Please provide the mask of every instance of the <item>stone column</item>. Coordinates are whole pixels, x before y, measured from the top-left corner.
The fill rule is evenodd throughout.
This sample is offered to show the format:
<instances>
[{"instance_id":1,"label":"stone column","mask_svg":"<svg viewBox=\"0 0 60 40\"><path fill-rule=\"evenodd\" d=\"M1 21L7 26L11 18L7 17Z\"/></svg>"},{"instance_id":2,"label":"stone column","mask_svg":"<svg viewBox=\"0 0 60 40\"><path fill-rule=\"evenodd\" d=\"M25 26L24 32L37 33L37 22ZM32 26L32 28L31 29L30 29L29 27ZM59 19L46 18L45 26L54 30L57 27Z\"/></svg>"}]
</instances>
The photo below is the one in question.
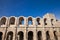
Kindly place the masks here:
<instances>
[{"instance_id":1,"label":"stone column","mask_svg":"<svg viewBox=\"0 0 60 40\"><path fill-rule=\"evenodd\" d=\"M7 35L8 33L5 34L5 39L3 40L7 40Z\"/></svg>"},{"instance_id":2,"label":"stone column","mask_svg":"<svg viewBox=\"0 0 60 40\"><path fill-rule=\"evenodd\" d=\"M58 32L58 40L60 40L60 32Z\"/></svg>"},{"instance_id":3,"label":"stone column","mask_svg":"<svg viewBox=\"0 0 60 40\"><path fill-rule=\"evenodd\" d=\"M2 35L2 40L4 40L4 32Z\"/></svg>"},{"instance_id":4,"label":"stone column","mask_svg":"<svg viewBox=\"0 0 60 40\"><path fill-rule=\"evenodd\" d=\"M52 32L54 32L52 28L51 28L49 32L50 38L51 40L55 40L54 37L54 33Z\"/></svg>"},{"instance_id":5,"label":"stone column","mask_svg":"<svg viewBox=\"0 0 60 40\"><path fill-rule=\"evenodd\" d=\"M36 29L33 33L33 40L37 40L37 32Z\"/></svg>"},{"instance_id":6,"label":"stone column","mask_svg":"<svg viewBox=\"0 0 60 40\"><path fill-rule=\"evenodd\" d=\"M37 19L33 18L33 26L36 27L36 20Z\"/></svg>"},{"instance_id":7,"label":"stone column","mask_svg":"<svg viewBox=\"0 0 60 40\"><path fill-rule=\"evenodd\" d=\"M13 40L15 40L15 33L13 33Z\"/></svg>"},{"instance_id":8,"label":"stone column","mask_svg":"<svg viewBox=\"0 0 60 40\"><path fill-rule=\"evenodd\" d=\"M24 40L27 40L26 29L24 32Z\"/></svg>"},{"instance_id":9,"label":"stone column","mask_svg":"<svg viewBox=\"0 0 60 40\"><path fill-rule=\"evenodd\" d=\"M43 28L42 33L42 40L46 40L46 30L45 32Z\"/></svg>"},{"instance_id":10,"label":"stone column","mask_svg":"<svg viewBox=\"0 0 60 40\"><path fill-rule=\"evenodd\" d=\"M57 30L57 34L56 32L58 39L59 40L60 40L60 32L58 28Z\"/></svg>"},{"instance_id":11,"label":"stone column","mask_svg":"<svg viewBox=\"0 0 60 40\"><path fill-rule=\"evenodd\" d=\"M17 40L19 40L19 34L17 37Z\"/></svg>"},{"instance_id":12,"label":"stone column","mask_svg":"<svg viewBox=\"0 0 60 40\"><path fill-rule=\"evenodd\" d=\"M28 24L27 25L28 22L26 17L24 17L24 24L26 28Z\"/></svg>"},{"instance_id":13,"label":"stone column","mask_svg":"<svg viewBox=\"0 0 60 40\"><path fill-rule=\"evenodd\" d=\"M16 26L15 35L15 40L18 40L17 28Z\"/></svg>"}]
</instances>

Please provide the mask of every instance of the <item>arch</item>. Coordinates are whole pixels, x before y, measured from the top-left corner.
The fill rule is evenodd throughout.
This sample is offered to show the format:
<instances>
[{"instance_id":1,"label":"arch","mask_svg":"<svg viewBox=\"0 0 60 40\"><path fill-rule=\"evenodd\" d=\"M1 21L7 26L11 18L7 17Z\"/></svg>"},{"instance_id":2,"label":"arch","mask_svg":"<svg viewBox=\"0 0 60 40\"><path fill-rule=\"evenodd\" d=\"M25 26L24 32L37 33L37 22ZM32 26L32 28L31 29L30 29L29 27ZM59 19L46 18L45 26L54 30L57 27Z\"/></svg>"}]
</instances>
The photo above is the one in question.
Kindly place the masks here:
<instances>
[{"instance_id":1,"label":"arch","mask_svg":"<svg viewBox=\"0 0 60 40\"><path fill-rule=\"evenodd\" d=\"M33 40L33 33L34 32L30 31L28 33L28 40Z\"/></svg>"},{"instance_id":2,"label":"arch","mask_svg":"<svg viewBox=\"0 0 60 40\"><path fill-rule=\"evenodd\" d=\"M25 18L21 17L19 19L19 25L24 25L24 19Z\"/></svg>"},{"instance_id":3,"label":"arch","mask_svg":"<svg viewBox=\"0 0 60 40\"><path fill-rule=\"evenodd\" d=\"M55 19L51 19L51 23L53 26L53 20Z\"/></svg>"},{"instance_id":4,"label":"arch","mask_svg":"<svg viewBox=\"0 0 60 40\"><path fill-rule=\"evenodd\" d=\"M13 32L11 31L7 33L7 39L5 40L13 40Z\"/></svg>"},{"instance_id":5,"label":"arch","mask_svg":"<svg viewBox=\"0 0 60 40\"><path fill-rule=\"evenodd\" d=\"M16 24L15 23L15 17L11 17L10 20L9 24L10 23L12 25Z\"/></svg>"},{"instance_id":6,"label":"arch","mask_svg":"<svg viewBox=\"0 0 60 40\"><path fill-rule=\"evenodd\" d=\"M44 18L44 25L47 25L46 20L47 22L47 18Z\"/></svg>"},{"instance_id":7,"label":"arch","mask_svg":"<svg viewBox=\"0 0 60 40\"><path fill-rule=\"evenodd\" d=\"M55 40L58 40L57 36L56 32L57 33L56 31L52 32L54 33L54 36Z\"/></svg>"},{"instance_id":8,"label":"arch","mask_svg":"<svg viewBox=\"0 0 60 40\"><path fill-rule=\"evenodd\" d=\"M0 33L0 40L2 40L2 37L3 33L1 31Z\"/></svg>"},{"instance_id":9,"label":"arch","mask_svg":"<svg viewBox=\"0 0 60 40\"><path fill-rule=\"evenodd\" d=\"M57 18L56 21L58 21Z\"/></svg>"},{"instance_id":10,"label":"arch","mask_svg":"<svg viewBox=\"0 0 60 40\"><path fill-rule=\"evenodd\" d=\"M28 19L28 23L29 25L33 25L32 17L29 17Z\"/></svg>"},{"instance_id":11,"label":"arch","mask_svg":"<svg viewBox=\"0 0 60 40\"><path fill-rule=\"evenodd\" d=\"M42 32L40 31L38 31L37 36L38 40L42 40Z\"/></svg>"},{"instance_id":12,"label":"arch","mask_svg":"<svg viewBox=\"0 0 60 40\"><path fill-rule=\"evenodd\" d=\"M18 38L16 39L20 40L24 40L24 34L21 30L19 33L18 31Z\"/></svg>"},{"instance_id":13,"label":"arch","mask_svg":"<svg viewBox=\"0 0 60 40\"><path fill-rule=\"evenodd\" d=\"M46 40L50 40L49 30L48 32L47 30L46 35Z\"/></svg>"},{"instance_id":14,"label":"arch","mask_svg":"<svg viewBox=\"0 0 60 40\"><path fill-rule=\"evenodd\" d=\"M6 18L4 17L2 18L1 19L1 25L5 25L6 23Z\"/></svg>"},{"instance_id":15,"label":"arch","mask_svg":"<svg viewBox=\"0 0 60 40\"><path fill-rule=\"evenodd\" d=\"M37 21L37 25L40 25L40 18L37 18L36 21Z\"/></svg>"}]
</instances>

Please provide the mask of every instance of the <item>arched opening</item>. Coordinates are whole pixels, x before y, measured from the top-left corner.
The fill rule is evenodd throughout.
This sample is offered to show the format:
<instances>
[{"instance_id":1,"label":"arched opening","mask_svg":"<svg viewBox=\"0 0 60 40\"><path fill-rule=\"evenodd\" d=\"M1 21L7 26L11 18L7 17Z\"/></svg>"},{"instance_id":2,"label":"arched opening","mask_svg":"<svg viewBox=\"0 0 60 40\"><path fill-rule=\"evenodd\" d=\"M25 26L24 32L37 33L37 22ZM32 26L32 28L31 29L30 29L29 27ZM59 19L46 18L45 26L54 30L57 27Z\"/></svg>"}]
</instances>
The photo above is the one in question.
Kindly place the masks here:
<instances>
[{"instance_id":1,"label":"arched opening","mask_svg":"<svg viewBox=\"0 0 60 40\"><path fill-rule=\"evenodd\" d=\"M37 34L37 36L38 40L42 40L42 32L40 30Z\"/></svg>"},{"instance_id":2,"label":"arched opening","mask_svg":"<svg viewBox=\"0 0 60 40\"><path fill-rule=\"evenodd\" d=\"M24 19L25 18L21 17L19 19L19 25L24 25Z\"/></svg>"},{"instance_id":3,"label":"arched opening","mask_svg":"<svg viewBox=\"0 0 60 40\"><path fill-rule=\"evenodd\" d=\"M21 30L19 33L18 31L18 40L24 40L24 34Z\"/></svg>"},{"instance_id":4,"label":"arched opening","mask_svg":"<svg viewBox=\"0 0 60 40\"><path fill-rule=\"evenodd\" d=\"M56 21L58 21L57 18Z\"/></svg>"},{"instance_id":5,"label":"arched opening","mask_svg":"<svg viewBox=\"0 0 60 40\"><path fill-rule=\"evenodd\" d=\"M51 19L51 23L53 26L53 19Z\"/></svg>"},{"instance_id":6,"label":"arched opening","mask_svg":"<svg viewBox=\"0 0 60 40\"><path fill-rule=\"evenodd\" d=\"M47 25L46 20L47 22L47 18L45 18L44 21L44 25Z\"/></svg>"},{"instance_id":7,"label":"arched opening","mask_svg":"<svg viewBox=\"0 0 60 40\"><path fill-rule=\"evenodd\" d=\"M5 25L6 23L6 18L4 16L1 20L1 25Z\"/></svg>"},{"instance_id":8,"label":"arched opening","mask_svg":"<svg viewBox=\"0 0 60 40\"><path fill-rule=\"evenodd\" d=\"M28 33L28 40L33 40L33 33L34 32L30 31Z\"/></svg>"},{"instance_id":9,"label":"arched opening","mask_svg":"<svg viewBox=\"0 0 60 40\"><path fill-rule=\"evenodd\" d=\"M54 32L54 36L55 40L58 40L58 38L55 30Z\"/></svg>"},{"instance_id":10,"label":"arched opening","mask_svg":"<svg viewBox=\"0 0 60 40\"><path fill-rule=\"evenodd\" d=\"M13 25L15 24L15 19L16 18L12 17L10 19L10 24Z\"/></svg>"},{"instance_id":11,"label":"arched opening","mask_svg":"<svg viewBox=\"0 0 60 40\"><path fill-rule=\"evenodd\" d=\"M40 25L40 18L37 18L37 25Z\"/></svg>"},{"instance_id":12,"label":"arched opening","mask_svg":"<svg viewBox=\"0 0 60 40\"><path fill-rule=\"evenodd\" d=\"M48 32L47 30L46 35L46 40L50 40L49 30Z\"/></svg>"},{"instance_id":13,"label":"arched opening","mask_svg":"<svg viewBox=\"0 0 60 40\"><path fill-rule=\"evenodd\" d=\"M28 23L29 25L33 25L32 18L30 16L28 19Z\"/></svg>"},{"instance_id":14,"label":"arched opening","mask_svg":"<svg viewBox=\"0 0 60 40\"><path fill-rule=\"evenodd\" d=\"M13 32L8 32L7 35L7 40L13 40Z\"/></svg>"},{"instance_id":15,"label":"arched opening","mask_svg":"<svg viewBox=\"0 0 60 40\"><path fill-rule=\"evenodd\" d=\"M1 31L0 33L0 40L2 40L2 37L3 33Z\"/></svg>"}]
</instances>

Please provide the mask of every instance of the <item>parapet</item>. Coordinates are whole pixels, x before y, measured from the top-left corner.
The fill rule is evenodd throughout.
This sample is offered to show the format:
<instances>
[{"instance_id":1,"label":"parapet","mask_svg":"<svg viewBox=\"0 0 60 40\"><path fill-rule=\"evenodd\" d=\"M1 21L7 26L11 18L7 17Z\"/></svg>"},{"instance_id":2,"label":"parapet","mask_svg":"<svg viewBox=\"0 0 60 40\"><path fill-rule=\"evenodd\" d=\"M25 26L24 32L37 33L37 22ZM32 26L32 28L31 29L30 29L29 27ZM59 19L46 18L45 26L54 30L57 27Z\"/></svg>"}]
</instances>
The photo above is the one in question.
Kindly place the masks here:
<instances>
[{"instance_id":1,"label":"parapet","mask_svg":"<svg viewBox=\"0 0 60 40\"><path fill-rule=\"evenodd\" d=\"M51 13L48 13L44 15L43 18L51 18L55 19L55 15Z\"/></svg>"}]
</instances>

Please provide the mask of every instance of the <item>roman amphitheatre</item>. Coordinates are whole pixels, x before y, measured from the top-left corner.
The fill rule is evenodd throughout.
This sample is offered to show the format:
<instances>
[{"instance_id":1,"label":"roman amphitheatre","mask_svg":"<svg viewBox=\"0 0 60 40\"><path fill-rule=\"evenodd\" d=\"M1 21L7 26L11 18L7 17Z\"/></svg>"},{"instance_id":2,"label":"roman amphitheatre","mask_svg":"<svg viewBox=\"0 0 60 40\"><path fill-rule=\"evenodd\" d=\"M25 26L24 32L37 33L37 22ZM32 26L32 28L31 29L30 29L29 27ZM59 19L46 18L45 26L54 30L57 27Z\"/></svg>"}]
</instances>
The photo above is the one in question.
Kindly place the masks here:
<instances>
[{"instance_id":1,"label":"roman amphitheatre","mask_svg":"<svg viewBox=\"0 0 60 40\"><path fill-rule=\"evenodd\" d=\"M39 17L33 18L35 17L29 16L30 17L18 16L20 17L10 16L11 17L2 16L0 19L0 40L60 40L60 20L56 19L55 15L54 14L50 14L48 13L44 15L43 18Z\"/></svg>"}]
</instances>

